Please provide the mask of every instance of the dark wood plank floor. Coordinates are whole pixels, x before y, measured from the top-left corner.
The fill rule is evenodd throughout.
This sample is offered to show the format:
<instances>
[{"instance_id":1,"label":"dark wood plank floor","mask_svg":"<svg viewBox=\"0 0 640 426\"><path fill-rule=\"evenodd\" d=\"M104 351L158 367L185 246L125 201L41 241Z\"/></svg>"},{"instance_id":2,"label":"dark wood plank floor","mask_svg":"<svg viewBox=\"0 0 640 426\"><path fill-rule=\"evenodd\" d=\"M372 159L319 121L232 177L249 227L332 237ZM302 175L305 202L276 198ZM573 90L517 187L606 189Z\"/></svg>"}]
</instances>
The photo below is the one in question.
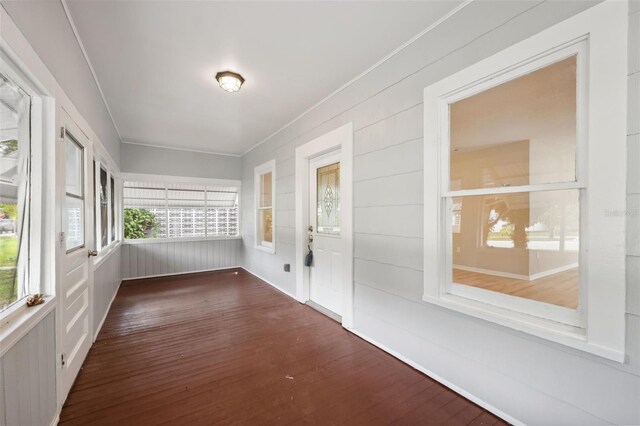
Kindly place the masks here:
<instances>
[{"instance_id":1,"label":"dark wood plank floor","mask_svg":"<svg viewBox=\"0 0 640 426\"><path fill-rule=\"evenodd\" d=\"M420 424L481 425L504 424L501 420L452 391L347 331L331 319L289 298L242 269L125 282L121 287L97 341L93 346L62 410L60 421L64 425L249 424Z\"/></svg>"}]
</instances>

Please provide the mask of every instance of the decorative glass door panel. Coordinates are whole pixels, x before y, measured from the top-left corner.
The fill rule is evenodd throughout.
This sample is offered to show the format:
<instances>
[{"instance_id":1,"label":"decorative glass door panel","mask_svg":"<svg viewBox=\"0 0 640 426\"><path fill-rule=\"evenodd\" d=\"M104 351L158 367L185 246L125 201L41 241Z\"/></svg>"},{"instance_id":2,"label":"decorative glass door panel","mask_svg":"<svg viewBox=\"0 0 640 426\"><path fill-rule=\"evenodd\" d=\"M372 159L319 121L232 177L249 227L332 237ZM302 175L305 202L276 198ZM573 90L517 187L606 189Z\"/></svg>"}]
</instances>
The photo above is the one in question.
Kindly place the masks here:
<instances>
[{"instance_id":1,"label":"decorative glass door panel","mask_svg":"<svg viewBox=\"0 0 640 426\"><path fill-rule=\"evenodd\" d=\"M316 217L317 233L328 235L340 235L340 163L334 163L329 165L317 168L317 190Z\"/></svg>"}]
</instances>

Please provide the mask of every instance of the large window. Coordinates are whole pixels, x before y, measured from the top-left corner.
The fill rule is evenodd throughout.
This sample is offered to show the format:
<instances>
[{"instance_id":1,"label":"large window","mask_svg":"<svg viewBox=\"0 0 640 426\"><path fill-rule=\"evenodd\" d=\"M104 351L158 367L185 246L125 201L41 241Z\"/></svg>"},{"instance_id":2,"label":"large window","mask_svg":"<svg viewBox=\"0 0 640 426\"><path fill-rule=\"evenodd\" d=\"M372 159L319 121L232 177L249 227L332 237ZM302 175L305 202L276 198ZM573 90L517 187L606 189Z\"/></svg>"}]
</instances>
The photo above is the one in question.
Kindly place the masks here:
<instances>
[{"instance_id":1,"label":"large window","mask_svg":"<svg viewBox=\"0 0 640 426\"><path fill-rule=\"evenodd\" d=\"M0 75L0 311L29 293L27 277L29 252L28 235L29 227L28 212L30 187L29 183L30 133L30 96L5 76Z\"/></svg>"},{"instance_id":2,"label":"large window","mask_svg":"<svg viewBox=\"0 0 640 426\"><path fill-rule=\"evenodd\" d=\"M452 291L463 293L467 290L459 285L575 309L579 306L579 217L581 192L585 187L576 177L577 123L576 87L577 83L577 54L450 104L449 109L449 192L443 195L443 202L449 205L455 222L450 225Z\"/></svg>"},{"instance_id":3,"label":"large window","mask_svg":"<svg viewBox=\"0 0 640 426\"><path fill-rule=\"evenodd\" d=\"M220 237L239 236L239 186L209 185L177 183L162 183L125 181L124 187L125 239Z\"/></svg>"},{"instance_id":4,"label":"large window","mask_svg":"<svg viewBox=\"0 0 640 426\"><path fill-rule=\"evenodd\" d=\"M575 17L425 89L425 221L424 260L425 282L424 300L615 359L624 359L624 218L607 217L605 209L624 204L624 174L616 171L624 161L624 50L610 47L625 40L613 30L616 19L603 19L594 11ZM607 3L610 14L617 7Z\"/></svg>"},{"instance_id":5,"label":"large window","mask_svg":"<svg viewBox=\"0 0 640 426\"><path fill-rule=\"evenodd\" d=\"M256 247L265 251L275 253L275 229L274 225L275 199L275 161L272 160L260 166L256 167L254 171L255 189L255 204L256 214L255 218L256 222Z\"/></svg>"}]
</instances>

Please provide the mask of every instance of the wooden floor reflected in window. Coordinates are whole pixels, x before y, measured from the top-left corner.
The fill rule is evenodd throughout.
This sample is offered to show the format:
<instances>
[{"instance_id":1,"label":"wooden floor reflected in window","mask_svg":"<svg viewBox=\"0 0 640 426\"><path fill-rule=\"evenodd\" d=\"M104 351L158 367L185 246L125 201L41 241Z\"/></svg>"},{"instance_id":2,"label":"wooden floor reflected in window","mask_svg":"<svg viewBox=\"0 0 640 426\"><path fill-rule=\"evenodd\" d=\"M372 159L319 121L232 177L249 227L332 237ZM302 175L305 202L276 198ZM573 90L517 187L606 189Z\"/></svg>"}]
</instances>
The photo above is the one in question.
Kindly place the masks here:
<instances>
[{"instance_id":1,"label":"wooden floor reflected in window","mask_svg":"<svg viewBox=\"0 0 640 426\"><path fill-rule=\"evenodd\" d=\"M579 294L579 274L578 267L534 280L526 280L503 277L463 270L453 268L453 282L529 299L573 309L577 309Z\"/></svg>"}]
</instances>

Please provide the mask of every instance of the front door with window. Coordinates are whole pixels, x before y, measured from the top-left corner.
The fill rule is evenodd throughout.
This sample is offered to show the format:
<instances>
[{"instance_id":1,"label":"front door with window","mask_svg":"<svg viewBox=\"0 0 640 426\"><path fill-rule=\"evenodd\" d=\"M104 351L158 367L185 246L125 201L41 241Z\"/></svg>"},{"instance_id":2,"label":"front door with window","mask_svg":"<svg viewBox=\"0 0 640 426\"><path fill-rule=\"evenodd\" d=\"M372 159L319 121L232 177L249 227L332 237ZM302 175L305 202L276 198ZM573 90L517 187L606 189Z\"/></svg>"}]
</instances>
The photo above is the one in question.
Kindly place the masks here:
<instances>
[{"instance_id":1,"label":"front door with window","mask_svg":"<svg viewBox=\"0 0 640 426\"><path fill-rule=\"evenodd\" d=\"M343 261L349 261L343 259L342 249L343 245L341 232L340 173L340 153L336 152L310 160L309 174L309 203L310 245L314 254L313 262L310 269L310 300L340 316L343 312Z\"/></svg>"},{"instance_id":2,"label":"front door with window","mask_svg":"<svg viewBox=\"0 0 640 426\"><path fill-rule=\"evenodd\" d=\"M61 377L61 395L67 395L92 344L91 303L91 292L92 274L88 251L94 247L94 233L92 229L93 208L91 200L90 161L92 157L91 146L88 139L66 113L62 112L63 136L59 167L59 187L62 209L61 214L59 250L60 254L58 289L58 313L60 339L58 349L60 357Z\"/></svg>"}]
</instances>

